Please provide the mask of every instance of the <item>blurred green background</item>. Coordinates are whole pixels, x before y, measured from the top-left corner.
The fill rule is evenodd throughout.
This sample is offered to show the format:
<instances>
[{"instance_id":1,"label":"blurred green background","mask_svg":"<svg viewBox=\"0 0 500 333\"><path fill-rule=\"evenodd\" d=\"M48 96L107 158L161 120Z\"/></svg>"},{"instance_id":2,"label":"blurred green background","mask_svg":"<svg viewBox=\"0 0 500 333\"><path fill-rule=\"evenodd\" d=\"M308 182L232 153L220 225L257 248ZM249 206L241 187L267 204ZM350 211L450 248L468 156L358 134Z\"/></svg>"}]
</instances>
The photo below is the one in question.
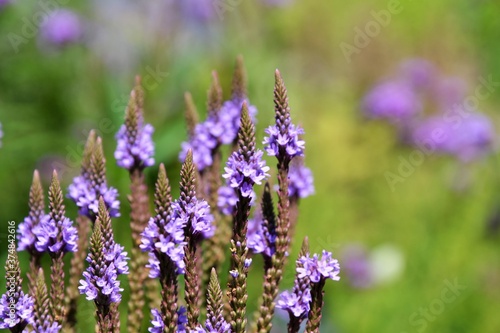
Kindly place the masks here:
<instances>
[{"instance_id":1,"label":"blurred green background","mask_svg":"<svg viewBox=\"0 0 500 333\"><path fill-rule=\"evenodd\" d=\"M296 1L277 6L261 1L212 1L211 17L200 19L174 1L143 1L75 2L50 2L76 11L84 24L83 38L79 42L61 47L46 46L36 33L31 38L23 35L24 26L51 1L16 1L0 9L0 121L4 133L0 156L0 261L4 263L7 247L7 221L21 222L28 212L27 200L33 169L40 169L46 189L52 167L59 169L65 189L79 171L81 152L88 130L94 127L103 138L110 185L118 188L122 199L122 216L114 221L117 240L130 247L127 201L129 179L126 171L118 168L113 158L114 136L123 120L123 114L135 74L157 78L146 88L146 120L155 126L156 161L166 163L172 184L177 184L180 165L176 156L185 137L183 93L190 90L203 118L211 70L218 70L227 99L236 55L244 56L248 77L250 101L258 108L258 137L261 141L264 128L273 122L273 100L274 68L279 68L287 84L293 119L306 129L306 163L315 175L316 195L301 201L300 218L291 258L297 255L300 239L307 235L313 250L327 249L339 257L344 247L355 242L380 255L375 267L381 274L395 266L390 277L365 289L353 288L342 274L339 282L328 281L322 332L387 332L396 333L429 332L451 333L468 332L496 333L500 331L500 260L499 229L494 217L500 206L497 154L463 167L451 158L431 155L392 191L384 175L387 171L396 173L402 157L406 159L413 150L398 143L396 130L384 123L364 120L358 107L367 90L380 79L392 73L402 60L419 56L432 62L445 74L462 77L474 88L480 75L500 80L499 1L482 0L399 1L402 10L348 61L340 48L341 43L354 44L355 28L363 29L373 18L372 11L387 10L390 1L368 0ZM249 306L254 309L261 286L259 261L252 267ZM499 90L478 106L498 125ZM87 332L92 322L93 305L82 298L80 332ZM450 302L440 301L455 280L463 287ZM25 43L12 47L12 34L25 37ZM158 167L146 170L151 189ZM76 207L67 199L68 216L76 218ZM282 288L292 287L293 279L286 277ZM274 331L284 332L284 322L278 321ZM27 270L27 254L22 252L23 272Z\"/></svg>"}]
</instances>

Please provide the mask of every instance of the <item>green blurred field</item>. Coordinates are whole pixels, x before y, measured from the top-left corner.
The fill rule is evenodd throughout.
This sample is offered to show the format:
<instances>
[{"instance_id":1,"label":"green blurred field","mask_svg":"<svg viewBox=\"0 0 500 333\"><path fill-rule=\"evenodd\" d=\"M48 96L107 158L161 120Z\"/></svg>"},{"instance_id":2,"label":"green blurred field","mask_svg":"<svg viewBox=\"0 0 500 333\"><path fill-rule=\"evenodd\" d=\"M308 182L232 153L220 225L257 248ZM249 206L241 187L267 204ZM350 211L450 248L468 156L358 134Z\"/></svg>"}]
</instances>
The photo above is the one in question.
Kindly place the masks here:
<instances>
[{"instance_id":1,"label":"green blurred field","mask_svg":"<svg viewBox=\"0 0 500 333\"><path fill-rule=\"evenodd\" d=\"M135 50L126 65L109 66L85 44L71 46L61 51L42 51L36 38L32 38L15 53L7 39L9 33L20 33L24 18L36 12L38 4L18 4L0 10L0 67L0 120L4 133L0 155L0 261L4 263L7 247L7 221L21 222L28 212L27 199L33 168L41 169L46 186L53 165L62 166L65 189L79 170L79 156L85 135L90 128L97 128L103 138L107 161L109 184L118 188L122 199L122 217L114 221L118 241L129 247L128 209L125 199L128 192L128 173L115 165L113 155L115 147L114 135L122 122L126 99L136 73L146 77L153 70L167 72L152 89L146 89L146 120L155 126L156 161L166 163L172 184L177 184L180 165L176 157L181 143L185 138L183 93L190 90L203 117L211 69L218 70L227 98L235 56L244 55L248 74L250 100L259 110L257 127L259 140L263 138L263 129L273 121L273 100L274 69L279 68L287 84L293 118L306 129L306 164L314 171L316 194L301 203L300 219L291 259L295 259L302 236L308 235L313 250L324 248L337 254L348 243L363 243L369 250L388 244L399 249L404 257L404 269L401 276L392 282L364 290L353 289L345 281L327 283L323 332L390 333L434 332L445 333L500 332L500 261L499 228L488 228L490 218L500 206L499 166L496 154L461 169L453 159L434 155L427 157L419 167L392 191L384 176L385 171L396 172L402 157L407 159L412 150L397 143L395 131L384 123L364 120L359 111L360 100L369 87L392 72L403 59L419 56L436 63L443 73L463 77L474 87L478 76L492 76L500 79L500 45L498 41L500 2L460 0L422 1L401 0L402 11L348 62L339 47L341 42L353 44L355 26L361 28L373 19L371 12L387 9L388 0L314 1L299 0L287 7L269 8L256 1L243 3L202 28L190 28L182 24L156 37L143 38L147 20L124 32L125 39ZM465 287L454 300L426 318L420 311L439 303L447 284L456 280ZM491 117L498 129L500 91L495 91L490 98L481 102L480 109ZM255 278L250 288L249 306L254 308L261 287L258 260L251 271ZM82 300L81 333L91 324L93 305ZM90 22L96 14L95 2L72 7ZM115 26L126 27L131 17L116 15ZM157 167L147 171L149 185L154 185ZM67 200L68 215L74 218L77 214L74 205ZM129 49L109 48L108 53L129 52ZM292 279L286 279L284 287L291 287ZM24 252L20 258L26 263L27 257Z\"/></svg>"}]
</instances>

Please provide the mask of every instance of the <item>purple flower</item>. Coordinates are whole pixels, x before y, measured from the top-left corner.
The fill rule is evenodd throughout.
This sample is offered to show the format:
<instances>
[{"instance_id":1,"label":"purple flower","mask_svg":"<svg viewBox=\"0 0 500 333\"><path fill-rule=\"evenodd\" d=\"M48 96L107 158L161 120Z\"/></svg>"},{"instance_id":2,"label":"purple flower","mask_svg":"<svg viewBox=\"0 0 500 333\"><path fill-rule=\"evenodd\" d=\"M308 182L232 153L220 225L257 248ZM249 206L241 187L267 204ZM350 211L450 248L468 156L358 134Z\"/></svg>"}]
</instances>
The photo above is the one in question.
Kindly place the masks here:
<instances>
[{"instance_id":1,"label":"purple flower","mask_svg":"<svg viewBox=\"0 0 500 333\"><path fill-rule=\"evenodd\" d=\"M78 41L82 35L82 25L78 16L78 15L71 11L66 9L60 9L51 13L41 27L41 37L47 42L56 45L62 45L73 42Z\"/></svg>"},{"instance_id":2,"label":"purple flower","mask_svg":"<svg viewBox=\"0 0 500 333\"><path fill-rule=\"evenodd\" d=\"M481 157L491 152L495 136L493 127L490 121L485 115L478 113L468 113L461 117L450 118L442 116L430 118L418 125L414 130L412 136L413 142L419 146L424 146L430 150L453 155L463 162L468 162Z\"/></svg>"},{"instance_id":3,"label":"purple flower","mask_svg":"<svg viewBox=\"0 0 500 333\"><path fill-rule=\"evenodd\" d=\"M210 212L210 208L207 202L193 197L190 202L186 204L182 204L178 199L172 205L172 211L171 224L172 230L176 230L174 226L184 225L184 228L188 228L190 234L196 237L209 238L213 236L215 231L213 224L214 219Z\"/></svg>"},{"instance_id":4,"label":"purple flower","mask_svg":"<svg viewBox=\"0 0 500 333\"><path fill-rule=\"evenodd\" d=\"M304 318L308 313L310 309L310 304L311 298L310 289L306 288L303 290L297 290L294 288L293 292L285 291L281 293L277 302L276 307L287 311L297 318Z\"/></svg>"},{"instance_id":5,"label":"purple flower","mask_svg":"<svg viewBox=\"0 0 500 333\"><path fill-rule=\"evenodd\" d=\"M104 257L107 261L112 262L115 268L118 275L123 274L129 274L127 261L130 259L127 255L128 253L124 251L124 247L117 243L112 242L114 243L111 248L107 250Z\"/></svg>"},{"instance_id":6,"label":"purple flower","mask_svg":"<svg viewBox=\"0 0 500 333\"><path fill-rule=\"evenodd\" d=\"M68 218L64 217L61 221L56 221L51 218L41 220L39 224L33 228L33 233L36 239L35 247L38 252L48 252L51 254L56 254L62 251L63 253L70 252L77 252L77 242L78 238L77 229L73 226L73 222ZM62 233L62 236L60 240L58 238Z\"/></svg>"},{"instance_id":7,"label":"purple flower","mask_svg":"<svg viewBox=\"0 0 500 333\"><path fill-rule=\"evenodd\" d=\"M188 151L191 149L193 154L193 161L199 171L203 170L209 166L212 165L213 161L212 153L215 148L218 144L217 139L210 134L209 129L206 123L202 123L196 125L193 137L187 142L182 142L182 149L179 155L180 162L184 162Z\"/></svg>"},{"instance_id":8,"label":"purple flower","mask_svg":"<svg viewBox=\"0 0 500 333\"><path fill-rule=\"evenodd\" d=\"M269 127L264 131L269 135L264 138L263 144L266 146L265 150L269 156L278 156L282 150L290 157L302 156L305 148L305 141L301 140L300 135L304 134L304 130L301 128L290 123L285 131L281 130L277 124Z\"/></svg>"},{"instance_id":9,"label":"purple flower","mask_svg":"<svg viewBox=\"0 0 500 333\"><path fill-rule=\"evenodd\" d=\"M268 176L269 167L265 165L265 161L262 158L262 151L258 150L252 153L248 161L244 159L246 158L238 151L233 152L227 161L223 178L227 179L229 186L240 191L241 196L246 197L252 197L253 189L254 184L260 185L263 180Z\"/></svg>"},{"instance_id":10,"label":"purple flower","mask_svg":"<svg viewBox=\"0 0 500 333\"><path fill-rule=\"evenodd\" d=\"M337 275L340 273L340 268L338 260L332 258L332 253L324 250L322 252L321 260L318 254L314 254L312 258L308 255L300 258L299 261L302 267L297 267L298 278L309 277L310 281L314 283L318 283L322 279L327 279L329 278L335 281L337 281L341 278Z\"/></svg>"},{"instance_id":11,"label":"purple flower","mask_svg":"<svg viewBox=\"0 0 500 333\"><path fill-rule=\"evenodd\" d=\"M85 294L87 300L96 300L96 302L107 305L121 301L121 293L124 289L120 288L120 283L117 278L117 271L113 263L102 263L98 264L88 257L87 260L90 264L89 268L83 273L85 279L80 280L80 285L78 288L81 294Z\"/></svg>"},{"instance_id":12,"label":"purple flower","mask_svg":"<svg viewBox=\"0 0 500 333\"><path fill-rule=\"evenodd\" d=\"M161 314L159 310L155 308L154 308L150 310L153 318L151 321L152 327L148 327L148 331L152 333L163 333L165 325Z\"/></svg>"},{"instance_id":13,"label":"purple flower","mask_svg":"<svg viewBox=\"0 0 500 333\"><path fill-rule=\"evenodd\" d=\"M435 74L436 70L435 66L430 62L424 59L415 58L406 61L401 64L401 73L402 77L408 81L412 86L418 89L422 89L429 88L433 82L435 78Z\"/></svg>"},{"instance_id":14,"label":"purple flower","mask_svg":"<svg viewBox=\"0 0 500 333\"><path fill-rule=\"evenodd\" d=\"M32 218L29 216L24 218L24 221L18 225L18 251L38 252L35 245L37 241L37 238L34 233L34 229L35 227ZM48 223L50 216L48 214L41 216L41 221L38 223L44 224Z\"/></svg>"},{"instance_id":15,"label":"purple flower","mask_svg":"<svg viewBox=\"0 0 500 333\"><path fill-rule=\"evenodd\" d=\"M314 194L314 189L313 178L312 173L310 169L304 166L302 162L294 162L300 160L293 160L290 165L289 172L289 187L288 189L290 197L304 198Z\"/></svg>"},{"instance_id":16,"label":"purple flower","mask_svg":"<svg viewBox=\"0 0 500 333\"><path fill-rule=\"evenodd\" d=\"M397 81L389 81L381 83L372 89L365 97L362 103L362 108L369 117L376 118L385 118L391 121L396 122L408 119L416 115L421 111L422 107L419 97L412 87L408 82L401 80Z\"/></svg>"},{"instance_id":17,"label":"purple flower","mask_svg":"<svg viewBox=\"0 0 500 333\"><path fill-rule=\"evenodd\" d=\"M12 332L20 332L29 324L33 324L33 311L34 301L32 297L20 291L20 293L13 293L14 295L8 295L8 293L1 296L0 303L0 329L17 328ZM11 297L13 302L10 301ZM14 306L12 309L12 303Z\"/></svg>"},{"instance_id":18,"label":"purple flower","mask_svg":"<svg viewBox=\"0 0 500 333\"><path fill-rule=\"evenodd\" d=\"M68 188L68 197L76 203L79 208L79 214L87 216L92 219L98 214L98 207L99 197L102 196L111 217L116 217L120 216L119 210L120 206L120 203L118 199L118 191L112 187L108 187L105 181L100 185L93 185L94 183L87 177L83 175L74 178L72 183Z\"/></svg>"},{"instance_id":19,"label":"purple flower","mask_svg":"<svg viewBox=\"0 0 500 333\"><path fill-rule=\"evenodd\" d=\"M352 245L345 248L343 252L342 259L342 264L343 270L347 277L348 282L355 288L365 288L369 287L372 283L372 277L370 271L370 264L367 255L366 251L363 247L356 245Z\"/></svg>"},{"instance_id":20,"label":"purple flower","mask_svg":"<svg viewBox=\"0 0 500 333\"><path fill-rule=\"evenodd\" d=\"M255 124L255 117L257 113L257 108L249 103L248 99L234 98L225 102L224 102L218 116L219 118L219 126L213 128L217 131L217 136L223 144L230 144L235 142L240 126L241 110L243 104L246 100L250 117Z\"/></svg>"},{"instance_id":21,"label":"purple flower","mask_svg":"<svg viewBox=\"0 0 500 333\"><path fill-rule=\"evenodd\" d=\"M54 322L49 324L47 325L49 326L45 327L40 326L35 328L35 332L40 333L59 333L62 327L56 322Z\"/></svg>"},{"instance_id":22,"label":"purple flower","mask_svg":"<svg viewBox=\"0 0 500 333\"><path fill-rule=\"evenodd\" d=\"M264 223L261 209L256 209L253 218L248 220L247 242L247 246L254 254L261 253L265 256L270 258L274 254L276 249L275 245L276 237L276 233L274 230L270 231L265 227Z\"/></svg>"},{"instance_id":23,"label":"purple flower","mask_svg":"<svg viewBox=\"0 0 500 333\"><path fill-rule=\"evenodd\" d=\"M238 201L238 197L235 189L230 186L221 186L218 191L218 200L217 204L219 209L222 214L230 216L234 213Z\"/></svg>"},{"instance_id":24,"label":"purple flower","mask_svg":"<svg viewBox=\"0 0 500 333\"><path fill-rule=\"evenodd\" d=\"M185 325L189 322L188 321L186 313L187 312L185 307L184 306L180 306L177 312L178 314L178 333L181 333L186 331Z\"/></svg>"},{"instance_id":25,"label":"purple flower","mask_svg":"<svg viewBox=\"0 0 500 333\"><path fill-rule=\"evenodd\" d=\"M126 125L122 125L116 136L117 142L118 143L114 155L119 166L130 170L135 167L143 168L154 165L155 161L153 157L154 153L154 145L152 139L152 135L155 129L149 124L144 125L141 117L136 131L131 131Z\"/></svg>"},{"instance_id":26,"label":"purple flower","mask_svg":"<svg viewBox=\"0 0 500 333\"><path fill-rule=\"evenodd\" d=\"M227 333L231 332L231 327L230 323L229 323L221 317L218 321L216 318L212 318L212 320L209 319L208 317L205 323L206 329L207 332L214 333ZM215 325L211 325L213 321L217 321Z\"/></svg>"}]
</instances>

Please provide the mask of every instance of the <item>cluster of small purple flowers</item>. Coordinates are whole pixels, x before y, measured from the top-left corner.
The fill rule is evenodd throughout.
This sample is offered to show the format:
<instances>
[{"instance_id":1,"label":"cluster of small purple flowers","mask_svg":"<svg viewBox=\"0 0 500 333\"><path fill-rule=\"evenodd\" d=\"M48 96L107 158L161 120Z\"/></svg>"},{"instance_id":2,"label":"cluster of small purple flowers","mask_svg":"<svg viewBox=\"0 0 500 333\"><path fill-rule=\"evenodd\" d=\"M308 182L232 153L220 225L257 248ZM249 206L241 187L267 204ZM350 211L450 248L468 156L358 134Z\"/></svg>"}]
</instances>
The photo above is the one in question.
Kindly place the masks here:
<instances>
[{"instance_id":1,"label":"cluster of small purple flowers","mask_svg":"<svg viewBox=\"0 0 500 333\"><path fill-rule=\"evenodd\" d=\"M32 231L36 239L35 246L36 250L41 253L46 252L53 254L61 252L65 253L70 252L77 252L77 239L78 241L77 229L73 226L73 222L69 218L65 217L61 220L57 221L49 217L41 220L39 224L34 227ZM58 238L62 233L62 239Z\"/></svg>"},{"instance_id":2,"label":"cluster of small purple flowers","mask_svg":"<svg viewBox=\"0 0 500 333\"><path fill-rule=\"evenodd\" d=\"M19 224L18 229L18 251L40 252L37 248L36 244L37 242L37 238L34 231L35 224L31 216L27 216L22 223ZM47 214L42 216L39 224L46 225L51 217Z\"/></svg>"},{"instance_id":3,"label":"cluster of small purple flowers","mask_svg":"<svg viewBox=\"0 0 500 333\"><path fill-rule=\"evenodd\" d=\"M24 327L29 324L33 324L33 309L34 301L31 296L26 294L22 291L20 291L19 295L14 295L8 296L7 293L2 295L0 299L0 329L7 329L16 327ZM12 311L12 307L14 304L14 311Z\"/></svg>"},{"instance_id":4,"label":"cluster of small purple flowers","mask_svg":"<svg viewBox=\"0 0 500 333\"><path fill-rule=\"evenodd\" d=\"M149 124L143 124L142 116L140 116L137 127L136 129L129 129L126 125L122 125L116 136L117 142L117 147L114 155L119 166L129 170L135 167L142 168L154 165L154 145L152 139L152 135L155 129Z\"/></svg>"},{"instance_id":5,"label":"cluster of small purple flowers","mask_svg":"<svg viewBox=\"0 0 500 333\"><path fill-rule=\"evenodd\" d=\"M464 81L457 78L440 76L434 65L422 59L413 59L402 64L401 68L396 77L382 82L374 87L365 97L362 103L362 108L366 115L372 118L378 118L385 119L397 126L403 138L415 145L431 151L454 156L463 162L469 162L492 152L495 134L491 121L487 116L476 109L478 103L469 103L469 99L477 97L467 95L467 86ZM427 111L429 105L435 110Z\"/></svg>"},{"instance_id":6,"label":"cluster of small purple flowers","mask_svg":"<svg viewBox=\"0 0 500 333\"><path fill-rule=\"evenodd\" d=\"M98 205L99 197L103 198L109 210L110 217L119 217L120 203L118 199L118 191L114 188L107 185L105 181L99 185L95 184L89 177L89 175L83 174L74 178L72 183L68 188L68 197L75 202L79 209L79 214L94 219L98 212Z\"/></svg>"},{"instance_id":7,"label":"cluster of small purple flowers","mask_svg":"<svg viewBox=\"0 0 500 333\"><path fill-rule=\"evenodd\" d=\"M272 125L264 131L269 135L264 138L263 144L266 146L266 151L269 156L278 156L280 153L280 148L285 150L290 157L302 156L305 146L305 142L299 138L304 134L304 129L291 123L287 125L285 124L281 126L287 126L287 129L280 129L278 125ZM287 134L283 134L284 131Z\"/></svg>"}]
</instances>

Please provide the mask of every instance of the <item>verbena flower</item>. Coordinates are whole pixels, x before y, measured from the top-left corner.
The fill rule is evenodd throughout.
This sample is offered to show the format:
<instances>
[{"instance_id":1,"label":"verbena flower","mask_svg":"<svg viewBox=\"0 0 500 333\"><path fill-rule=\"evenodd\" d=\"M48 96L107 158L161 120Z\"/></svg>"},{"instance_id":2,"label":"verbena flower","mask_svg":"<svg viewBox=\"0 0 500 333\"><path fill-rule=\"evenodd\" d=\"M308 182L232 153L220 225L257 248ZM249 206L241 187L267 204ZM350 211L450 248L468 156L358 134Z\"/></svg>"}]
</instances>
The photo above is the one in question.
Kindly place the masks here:
<instances>
[{"instance_id":1,"label":"verbena flower","mask_svg":"<svg viewBox=\"0 0 500 333\"><path fill-rule=\"evenodd\" d=\"M223 104L219 114L219 121L220 125L217 129L217 131L220 131L220 139L223 144L231 144L236 140L238 132L240 125L241 111L243 103L246 102L247 103L249 115L254 124L257 111L256 107L250 104L247 98L232 97L232 99L225 102Z\"/></svg>"},{"instance_id":2,"label":"verbena flower","mask_svg":"<svg viewBox=\"0 0 500 333\"><path fill-rule=\"evenodd\" d=\"M108 208L111 217L116 217L120 216L119 210L120 208L120 202L118 199L118 192L114 187L109 187L105 182L100 185L94 186L92 181L84 176L78 176L73 179L73 183L68 188L68 197L74 201L79 208L79 214L91 217L97 216L98 210L98 205L99 197L102 196Z\"/></svg>"},{"instance_id":3,"label":"verbena flower","mask_svg":"<svg viewBox=\"0 0 500 333\"><path fill-rule=\"evenodd\" d=\"M302 128L289 123L286 130L280 129L280 125L272 125L264 131L269 135L264 138L263 144L266 146L265 150L269 156L278 156L280 153L280 149L282 149L291 157L302 156L305 148L305 142L299 136L304 134L304 130Z\"/></svg>"},{"instance_id":4,"label":"verbena flower","mask_svg":"<svg viewBox=\"0 0 500 333\"><path fill-rule=\"evenodd\" d=\"M356 288L366 288L372 285L373 279L370 268L370 264L366 250L362 247L358 245L350 245L343 250L342 257L342 267L345 274L350 285Z\"/></svg>"},{"instance_id":5,"label":"verbena flower","mask_svg":"<svg viewBox=\"0 0 500 333\"><path fill-rule=\"evenodd\" d=\"M73 222L68 218L64 217L59 222L49 217L41 220L39 224L33 228L33 234L35 235L36 239L35 247L38 252L48 252L52 254L58 253L61 251L64 253L77 251L77 242L78 238L77 229L73 226ZM63 234L59 241L59 234Z\"/></svg>"},{"instance_id":6,"label":"verbena flower","mask_svg":"<svg viewBox=\"0 0 500 333\"><path fill-rule=\"evenodd\" d=\"M7 329L17 327L21 328L20 333L25 326L33 323L33 310L34 302L32 297L20 291L20 294L15 293L15 295L9 296L6 294L2 295L0 302L0 329ZM11 304L15 304L14 311L11 311ZM12 301L9 299L13 297Z\"/></svg>"},{"instance_id":7,"label":"verbena flower","mask_svg":"<svg viewBox=\"0 0 500 333\"><path fill-rule=\"evenodd\" d=\"M196 125L193 136L191 137L189 141L182 143L182 147L179 158L182 163L185 160L188 150L192 150L193 154L193 161L199 171L202 171L209 166L213 164L213 158L212 153L219 143L218 137L213 135L213 131L217 128L218 124L214 121L207 119L207 121Z\"/></svg>"},{"instance_id":8,"label":"verbena flower","mask_svg":"<svg viewBox=\"0 0 500 333\"><path fill-rule=\"evenodd\" d=\"M40 327L42 326L36 327L34 327L36 333L59 333L61 329L62 328L60 324L56 322L54 322L50 324L46 327Z\"/></svg>"},{"instance_id":9,"label":"verbena flower","mask_svg":"<svg viewBox=\"0 0 500 333\"><path fill-rule=\"evenodd\" d=\"M289 183L288 192L290 197L304 198L314 194L315 188L314 190L313 176L311 171L309 168L305 167L303 163L299 162L299 160L293 160L290 165L289 174Z\"/></svg>"},{"instance_id":10,"label":"verbena flower","mask_svg":"<svg viewBox=\"0 0 500 333\"><path fill-rule=\"evenodd\" d=\"M447 118L443 116L438 116L430 118L419 124L414 130L412 136L413 141L416 145L424 147L433 152L443 153L453 155L463 162L469 162L473 160L484 156L492 151L495 135L493 127L490 120L484 115L479 113L468 113L466 117L451 121Z\"/></svg>"},{"instance_id":11,"label":"verbena flower","mask_svg":"<svg viewBox=\"0 0 500 333\"><path fill-rule=\"evenodd\" d=\"M83 33L82 23L77 14L72 11L65 9L59 9L49 14L47 18L41 26L40 29L41 36L43 40L51 44L58 45L63 45L69 43L78 41L81 37Z\"/></svg>"},{"instance_id":12,"label":"verbena flower","mask_svg":"<svg viewBox=\"0 0 500 333\"><path fill-rule=\"evenodd\" d=\"M402 78L408 81L414 88L419 89L423 89L431 87L435 78L436 67L430 62L424 59L416 58L414 59L410 59L403 62L400 67L401 74Z\"/></svg>"},{"instance_id":13,"label":"verbena flower","mask_svg":"<svg viewBox=\"0 0 500 333\"><path fill-rule=\"evenodd\" d=\"M149 124L142 125L142 118L136 133L128 129L126 125L122 125L116 136L118 144L114 155L119 166L129 170L133 167L137 165L144 167L146 167L154 165L154 145L152 139L152 135L155 129Z\"/></svg>"},{"instance_id":14,"label":"verbena flower","mask_svg":"<svg viewBox=\"0 0 500 333\"><path fill-rule=\"evenodd\" d=\"M268 230L264 223L262 214L262 210L259 208L255 210L253 218L249 219L248 223L247 242L248 247L252 252L257 254L260 253L270 258L276 251L275 244L276 239L276 235L275 231Z\"/></svg>"},{"instance_id":15,"label":"verbena flower","mask_svg":"<svg viewBox=\"0 0 500 333\"><path fill-rule=\"evenodd\" d=\"M236 192L234 188L228 185L224 185L219 188L218 193L218 198L217 205L221 213L225 215L231 216L234 212L238 201L238 197Z\"/></svg>"},{"instance_id":16,"label":"verbena flower","mask_svg":"<svg viewBox=\"0 0 500 333\"><path fill-rule=\"evenodd\" d=\"M18 225L18 251L27 251L31 252L35 251L41 253L41 252L36 249L37 238L34 233L35 225L34 227L33 219L29 216L24 218L24 221ZM48 214L42 216L39 223L42 224L47 224L50 217Z\"/></svg>"},{"instance_id":17,"label":"verbena flower","mask_svg":"<svg viewBox=\"0 0 500 333\"><path fill-rule=\"evenodd\" d=\"M309 288L301 289L295 287L292 291L285 291L281 293L277 302L276 303L276 307L285 310L290 313L297 318L302 318L306 317L310 309L311 294Z\"/></svg>"},{"instance_id":18,"label":"verbena flower","mask_svg":"<svg viewBox=\"0 0 500 333\"><path fill-rule=\"evenodd\" d=\"M418 114L422 109L422 104L418 95L407 81L403 80L396 80L383 82L374 87L364 98L362 104L362 108L367 116L374 118L384 118L394 122L398 122L406 120Z\"/></svg>"},{"instance_id":19,"label":"verbena flower","mask_svg":"<svg viewBox=\"0 0 500 333\"><path fill-rule=\"evenodd\" d=\"M332 258L332 253L324 250L323 249L321 259L318 254L314 254L312 258L310 255L302 256L299 261L303 267L297 267L298 278L309 277L310 281L314 283L318 283L321 280L331 279L335 281L341 280L338 275L340 272L340 266L337 259Z\"/></svg>"},{"instance_id":20,"label":"verbena flower","mask_svg":"<svg viewBox=\"0 0 500 333\"><path fill-rule=\"evenodd\" d=\"M256 149L247 160L239 151L233 152L226 163L225 172L222 177L228 180L229 186L239 190L242 196L247 198L252 197L254 183L255 184L259 185L270 175L267 173L270 169L262 158L262 151Z\"/></svg>"}]
</instances>

